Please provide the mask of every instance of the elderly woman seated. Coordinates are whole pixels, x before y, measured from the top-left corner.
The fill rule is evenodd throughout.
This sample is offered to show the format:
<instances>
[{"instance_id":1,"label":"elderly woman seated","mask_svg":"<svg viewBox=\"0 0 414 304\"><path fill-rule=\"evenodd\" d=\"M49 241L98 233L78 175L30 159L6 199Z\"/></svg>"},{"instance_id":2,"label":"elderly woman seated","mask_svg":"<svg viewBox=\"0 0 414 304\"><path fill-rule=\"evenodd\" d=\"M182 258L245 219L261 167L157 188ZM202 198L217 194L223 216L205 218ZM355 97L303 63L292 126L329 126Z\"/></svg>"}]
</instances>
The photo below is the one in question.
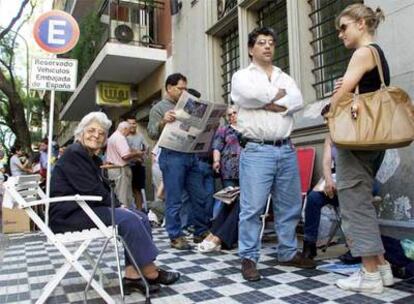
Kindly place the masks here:
<instances>
[{"instance_id":1,"label":"elderly woman seated","mask_svg":"<svg viewBox=\"0 0 414 304\"><path fill-rule=\"evenodd\" d=\"M103 197L101 202L88 202L90 206L100 219L107 225L111 225L111 202L110 189L102 175L101 160L98 156L106 141L111 122L103 112L92 112L84 117L75 131L75 143L68 147L63 155L58 161L53 171L51 182L51 196L79 195L95 195ZM122 236L129 248L134 258L150 285L150 292L157 292L160 288L160 284L167 285L171 284L179 279L180 274L176 272L169 272L159 268L154 264L158 251L152 239L151 228L147 216L142 212L134 211L118 206L115 210L115 222L118 227L118 233ZM52 230L57 233L91 228L95 226L85 212L74 201L50 205L50 225ZM134 290L145 291L145 286L126 251L125 253L125 275L123 282L126 290Z\"/></svg>"}]
</instances>

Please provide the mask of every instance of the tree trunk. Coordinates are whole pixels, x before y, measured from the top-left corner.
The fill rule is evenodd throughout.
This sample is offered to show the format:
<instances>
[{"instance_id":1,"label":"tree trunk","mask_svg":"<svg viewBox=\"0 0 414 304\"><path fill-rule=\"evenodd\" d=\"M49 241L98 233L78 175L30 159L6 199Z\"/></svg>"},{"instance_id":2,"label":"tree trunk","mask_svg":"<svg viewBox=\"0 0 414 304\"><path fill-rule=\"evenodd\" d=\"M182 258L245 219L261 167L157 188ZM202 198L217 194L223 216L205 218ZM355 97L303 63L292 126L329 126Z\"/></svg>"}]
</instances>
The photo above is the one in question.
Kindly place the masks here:
<instances>
[{"instance_id":1,"label":"tree trunk","mask_svg":"<svg viewBox=\"0 0 414 304\"><path fill-rule=\"evenodd\" d=\"M24 150L31 153L31 138L29 130L25 116L24 107L20 95L14 90L12 85L10 81L5 76L2 70L0 68L0 90L7 96L9 105L9 114L11 119L11 123L9 126L12 130L16 137L16 143L20 144Z\"/></svg>"}]
</instances>

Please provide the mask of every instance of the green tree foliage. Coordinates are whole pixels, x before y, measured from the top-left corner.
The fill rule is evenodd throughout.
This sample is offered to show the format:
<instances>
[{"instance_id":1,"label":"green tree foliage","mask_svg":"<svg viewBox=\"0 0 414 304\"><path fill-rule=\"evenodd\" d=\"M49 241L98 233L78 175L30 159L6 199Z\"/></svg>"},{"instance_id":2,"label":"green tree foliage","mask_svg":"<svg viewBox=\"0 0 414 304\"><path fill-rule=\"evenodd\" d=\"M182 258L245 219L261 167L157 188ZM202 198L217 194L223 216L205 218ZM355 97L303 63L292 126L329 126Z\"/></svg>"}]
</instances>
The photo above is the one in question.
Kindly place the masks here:
<instances>
[{"instance_id":1,"label":"green tree foliage","mask_svg":"<svg viewBox=\"0 0 414 304\"><path fill-rule=\"evenodd\" d=\"M102 36L104 30L104 26L95 12L92 12L83 18L79 26L80 28L80 37L78 42L74 49L70 53L70 57L78 60L78 79L81 80L83 76L87 71L95 58L101 47L103 45Z\"/></svg>"}]
</instances>

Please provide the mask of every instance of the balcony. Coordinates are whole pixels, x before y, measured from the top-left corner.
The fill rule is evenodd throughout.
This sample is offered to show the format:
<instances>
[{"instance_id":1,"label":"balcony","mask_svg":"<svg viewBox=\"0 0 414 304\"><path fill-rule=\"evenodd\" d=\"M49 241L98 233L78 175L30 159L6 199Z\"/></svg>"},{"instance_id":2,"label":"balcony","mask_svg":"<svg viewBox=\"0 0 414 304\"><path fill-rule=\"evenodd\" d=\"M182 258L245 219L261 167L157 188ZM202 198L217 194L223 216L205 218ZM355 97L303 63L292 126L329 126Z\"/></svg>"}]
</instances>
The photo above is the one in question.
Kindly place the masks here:
<instances>
[{"instance_id":1,"label":"balcony","mask_svg":"<svg viewBox=\"0 0 414 304\"><path fill-rule=\"evenodd\" d=\"M78 80L80 80L75 92L70 97L60 114L60 120L78 120L87 113L99 109L95 102L95 92L97 82L103 81L124 83L136 85L150 75L167 60L167 52L165 46L169 43L170 35L169 15L169 11L164 8L164 1L149 0L107 1L102 2L97 14L93 12L79 21L81 29L81 38L79 43L83 43L85 48L75 49L70 53L70 57L78 58L79 62ZM82 42L82 35L85 35ZM76 2L74 8L76 12Z\"/></svg>"}]
</instances>

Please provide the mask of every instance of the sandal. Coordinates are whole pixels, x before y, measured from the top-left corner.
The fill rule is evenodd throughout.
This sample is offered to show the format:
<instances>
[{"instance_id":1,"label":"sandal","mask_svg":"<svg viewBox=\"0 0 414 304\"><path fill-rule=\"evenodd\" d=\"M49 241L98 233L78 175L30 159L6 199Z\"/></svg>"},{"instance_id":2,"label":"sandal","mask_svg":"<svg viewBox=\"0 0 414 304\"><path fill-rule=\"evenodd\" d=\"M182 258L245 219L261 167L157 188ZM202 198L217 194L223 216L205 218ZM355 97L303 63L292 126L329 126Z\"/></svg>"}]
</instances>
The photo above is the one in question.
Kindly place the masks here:
<instances>
[{"instance_id":1,"label":"sandal","mask_svg":"<svg viewBox=\"0 0 414 304\"><path fill-rule=\"evenodd\" d=\"M202 242L198 244L198 251L202 253L204 253L216 251L220 251L221 249L221 245L219 244L217 244L211 241L205 240L202 241Z\"/></svg>"}]
</instances>

